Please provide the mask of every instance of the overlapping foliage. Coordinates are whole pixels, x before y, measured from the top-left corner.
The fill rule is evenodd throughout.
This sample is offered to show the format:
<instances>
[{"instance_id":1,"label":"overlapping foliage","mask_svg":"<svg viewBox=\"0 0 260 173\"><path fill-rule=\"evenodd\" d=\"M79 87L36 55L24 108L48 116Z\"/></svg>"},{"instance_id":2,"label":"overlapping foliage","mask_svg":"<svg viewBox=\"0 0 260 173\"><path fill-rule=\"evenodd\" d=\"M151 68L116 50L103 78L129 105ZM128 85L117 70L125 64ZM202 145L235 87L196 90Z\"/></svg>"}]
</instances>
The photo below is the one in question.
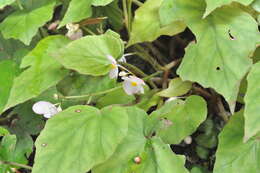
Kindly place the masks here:
<instances>
[{"instance_id":1,"label":"overlapping foliage","mask_svg":"<svg viewBox=\"0 0 260 173\"><path fill-rule=\"evenodd\" d=\"M260 39L259 28L260 0L35 0L0 0L0 137L0 173L20 172L45 173L84 173L90 171L94 173L223 173L260 173L260 76L259 51Z\"/></svg>"}]
</instances>

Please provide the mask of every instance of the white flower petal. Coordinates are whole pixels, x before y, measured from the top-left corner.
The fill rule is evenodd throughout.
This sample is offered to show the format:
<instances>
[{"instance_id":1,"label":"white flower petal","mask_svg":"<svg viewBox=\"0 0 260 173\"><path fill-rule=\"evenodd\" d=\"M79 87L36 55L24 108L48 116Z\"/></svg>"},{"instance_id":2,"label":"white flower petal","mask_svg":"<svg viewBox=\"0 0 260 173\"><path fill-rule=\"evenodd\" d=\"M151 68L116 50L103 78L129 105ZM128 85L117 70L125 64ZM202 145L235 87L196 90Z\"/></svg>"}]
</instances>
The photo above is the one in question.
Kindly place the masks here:
<instances>
[{"instance_id":1,"label":"white flower petal","mask_svg":"<svg viewBox=\"0 0 260 173\"><path fill-rule=\"evenodd\" d=\"M52 103L44 101L38 101L40 102L36 102L33 106L32 108L35 113L38 114L44 114L49 108L50 107L54 106L55 107Z\"/></svg>"},{"instance_id":2,"label":"white flower petal","mask_svg":"<svg viewBox=\"0 0 260 173\"><path fill-rule=\"evenodd\" d=\"M110 70L109 75L110 78L113 79L118 77L118 73L119 71L118 67L115 68Z\"/></svg>"},{"instance_id":3,"label":"white flower petal","mask_svg":"<svg viewBox=\"0 0 260 173\"><path fill-rule=\"evenodd\" d=\"M58 106L57 111L59 112L63 111L62 110L61 106Z\"/></svg>"},{"instance_id":4,"label":"white flower petal","mask_svg":"<svg viewBox=\"0 0 260 173\"><path fill-rule=\"evenodd\" d=\"M109 60L111 64L117 65L117 63L114 57L110 55L107 55L107 59Z\"/></svg>"},{"instance_id":5,"label":"white flower petal","mask_svg":"<svg viewBox=\"0 0 260 173\"><path fill-rule=\"evenodd\" d=\"M127 76L121 78L124 80L123 87L126 93L130 95L140 93L144 93L144 90L143 85L145 85L144 81L141 79L134 76L125 77Z\"/></svg>"},{"instance_id":6,"label":"white flower petal","mask_svg":"<svg viewBox=\"0 0 260 173\"><path fill-rule=\"evenodd\" d=\"M139 88L139 93L144 94L144 89L142 85L140 85Z\"/></svg>"},{"instance_id":7,"label":"white flower petal","mask_svg":"<svg viewBox=\"0 0 260 173\"><path fill-rule=\"evenodd\" d=\"M135 94L136 89L133 87L130 81L124 81L123 86L124 91L129 95Z\"/></svg>"},{"instance_id":8,"label":"white flower petal","mask_svg":"<svg viewBox=\"0 0 260 173\"><path fill-rule=\"evenodd\" d=\"M55 115L52 114L43 114L44 117L48 119L52 117L53 116Z\"/></svg>"},{"instance_id":9,"label":"white flower petal","mask_svg":"<svg viewBox=\"0 0 260 173\"><path fill-rule=\"evenodd\" d=\"M36 103L35 103L32 108L35 113L37 114L44 115L44 117L50 117L58 113L58 109L55 106L55 105L49 102L44 101L40 101Z\"/></svg>"},{"instance_id":10,"label":"white flower petal","mask_svg":"<svg viewBox=\"0 0 260 173\"><path fill-rule=\"evenodd\" d=\"M119 76L123 77L129 74L130 73L124 72L126 71L121 71L119 74Z\"/></svg>"}]
</instances>

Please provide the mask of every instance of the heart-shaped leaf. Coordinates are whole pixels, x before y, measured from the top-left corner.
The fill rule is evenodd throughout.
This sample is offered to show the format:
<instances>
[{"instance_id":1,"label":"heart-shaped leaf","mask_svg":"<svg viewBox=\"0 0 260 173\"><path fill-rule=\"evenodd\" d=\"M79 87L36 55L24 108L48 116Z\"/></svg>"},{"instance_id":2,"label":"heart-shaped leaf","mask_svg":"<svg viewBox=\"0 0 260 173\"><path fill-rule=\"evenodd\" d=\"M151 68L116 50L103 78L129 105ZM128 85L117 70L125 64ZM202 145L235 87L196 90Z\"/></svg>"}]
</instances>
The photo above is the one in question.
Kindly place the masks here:
<instances>
[{"instance_id":1,"label":"heart-shaped leaf","mask_svg":"<svg viewBox=\"0 0 260 173\"><path fill-rule=\"evenodd\" d=\"M127 134L128 128L128 116L124 108L116 107L107 107L101 110L88 106L73 106L56 115L48 121L44 129L36 141L36 154L35 163L33 169L33 173L72 173L70 172L84 173L90 170L94 166L103 162L109 158L114 152L118 145Z\"/></svg>"}]
</instances>

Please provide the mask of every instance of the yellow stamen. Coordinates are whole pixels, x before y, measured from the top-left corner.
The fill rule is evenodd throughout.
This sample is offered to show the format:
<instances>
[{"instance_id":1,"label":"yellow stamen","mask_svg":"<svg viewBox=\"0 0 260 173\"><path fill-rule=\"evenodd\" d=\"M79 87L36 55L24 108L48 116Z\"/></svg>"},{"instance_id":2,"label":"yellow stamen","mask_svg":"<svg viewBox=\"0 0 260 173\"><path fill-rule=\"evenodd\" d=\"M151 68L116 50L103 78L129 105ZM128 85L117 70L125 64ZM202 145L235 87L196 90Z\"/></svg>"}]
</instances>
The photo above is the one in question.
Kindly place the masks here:
<instances>
[{"instance_id":1,"label":"yellow stamen","mask_svg":"<svg viewBox=\"0 0 260 173\"><path fill-rule=\"evenodd\" d=\"M110 65L112 69L116 69L114 68L118 67L114 64L112 64Z\"/></svg>"},{"instance_id":2,"label":"yellow stamen","mask_svg":"<svg viewBox=\"0 0 260 173\"><path fill-rule=\"evenodd\" d=\"M135 87L136 85L137 87L137 83L135 82L131 82L131 85Z\"/></svg>"}]
</instances>

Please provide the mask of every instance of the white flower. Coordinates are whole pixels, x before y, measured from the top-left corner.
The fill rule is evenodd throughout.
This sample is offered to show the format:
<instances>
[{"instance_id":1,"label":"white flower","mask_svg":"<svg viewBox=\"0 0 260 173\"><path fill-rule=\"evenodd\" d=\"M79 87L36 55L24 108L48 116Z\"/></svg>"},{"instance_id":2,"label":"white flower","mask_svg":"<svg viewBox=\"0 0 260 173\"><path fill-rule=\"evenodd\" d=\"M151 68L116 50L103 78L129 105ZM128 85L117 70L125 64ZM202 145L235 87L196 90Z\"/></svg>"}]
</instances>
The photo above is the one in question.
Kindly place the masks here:
<instances>
[{"instance_id":1,"label":"white flower","mask_svg":"<svg viewBox=\"0 0 260 173\"><path fill-rule=\"evenodd\" d=\"M107 54L107 58L110 62L110 65L111 69L109 73L109 76L111 79L119 77L118 76L118 74L119 70L118 65L116 61L113 57L114 56L108 55Z\"/></svg>"},{"instance_id":2,"label":"white flower","mask_svg":"<svg viewBox=\"0 0 260 173\"><path fill-rule=\"evenodd\" d=\"M43 115L46 118L50 118L59 112L62 111L60 105L58 108L53 104L49 102L44 101L40 101L38 102L37 102L33 105L32 110L37 114Z\"/></svg>"},{"instance_id":3,"label":"white flower","mask_svg":"<svg viewBox=\"0 0 260 173\"><path fill-rule=\"evenodd\" d=\"M126 71L121 71L121 73L120 71L118 75L121 77L126 76L130 73L124 72Z\"/></svg>"},{"instance_id":4,"label":"white flower","mask_svg":"<svg viewBox=\"0 0 260 173\"><path fill-rule=\"evenodd\" d=\"M145 84L143 80L137 77L133 76L128 76L130 77L123 77L122 79L124 80L123 84L123 88L128 95L130 95L140 93L144 93L144 89L143 87Z\"/></svg>"},{"instance_id":5,"label":"white flower","mask_svg":"<svg viewBox=\"0 0 260 173\"><path fill-rule=\"evenodd\" d=\"M72 40L75 40L81 38L83 36L83 32L82 31L79 27L79 24L74 24L70 23L66 25L67 30L68 28L68 33L67 31L66 36Z\"/></svg>"}]
</instances>

